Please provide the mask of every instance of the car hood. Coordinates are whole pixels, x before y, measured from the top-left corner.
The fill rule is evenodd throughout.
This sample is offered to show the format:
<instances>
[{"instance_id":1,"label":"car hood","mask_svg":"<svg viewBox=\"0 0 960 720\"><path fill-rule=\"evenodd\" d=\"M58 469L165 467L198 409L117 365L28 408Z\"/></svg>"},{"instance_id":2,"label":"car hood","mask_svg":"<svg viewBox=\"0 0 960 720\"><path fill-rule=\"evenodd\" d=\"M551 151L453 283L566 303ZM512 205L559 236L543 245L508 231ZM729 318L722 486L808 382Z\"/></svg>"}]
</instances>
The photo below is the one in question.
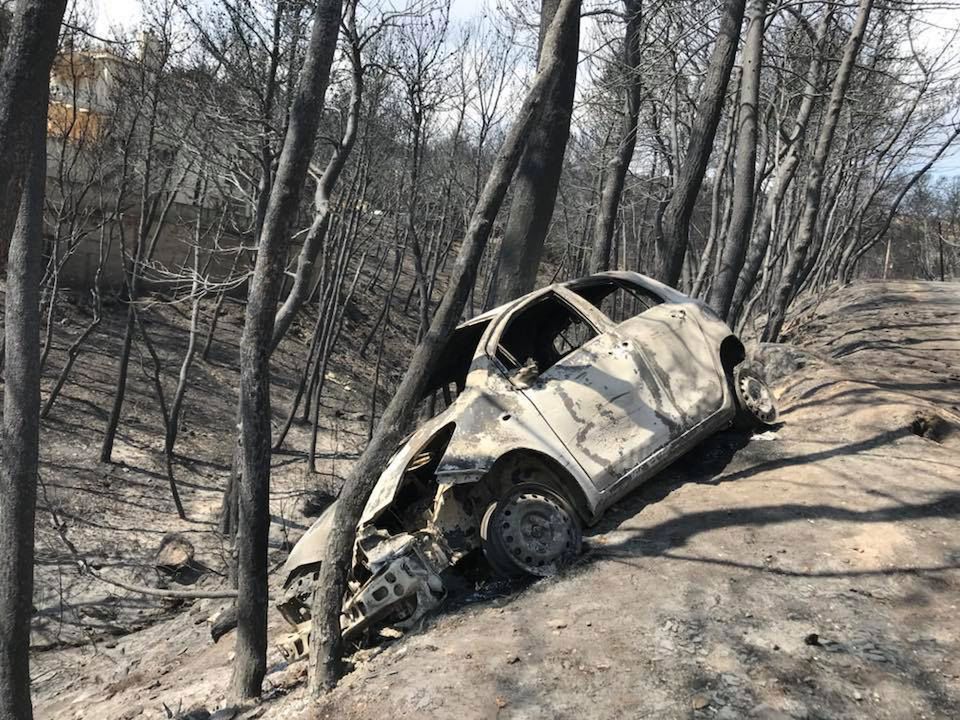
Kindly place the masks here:
<instances>
[{"instance_id":1,"label":"car hood","mask_svg":"<svg viewBox=\"0 0 960 720\"><path fill-rule=\"evenodd\" d=\"M458 411L461 397L443 412L420 425L417 430L404 441L393 456L372 491L360 520L361 527L375 520L393 501L402 479L404 470L416 453L445 425L451 422ZM302 566L320 562L327 538L332 528L337 500L329 505L291 550L281 572L285 584L289 583L293 571Z\"/></svg>"},{"instance_id":2,"label":"car hood","mask_svg":"<svg viewBox=\"0 0 960 720\"><path fill-rule=\"evenodd\" d=\"M391 459L375 486L366 505L360 522L362 526L375 519L392 503L403 476L403 471L414 457L441 428L453 421L461 404L461 397L443 412L421 424L415 432L408 437Z\"/></svg>"}]
</instances>

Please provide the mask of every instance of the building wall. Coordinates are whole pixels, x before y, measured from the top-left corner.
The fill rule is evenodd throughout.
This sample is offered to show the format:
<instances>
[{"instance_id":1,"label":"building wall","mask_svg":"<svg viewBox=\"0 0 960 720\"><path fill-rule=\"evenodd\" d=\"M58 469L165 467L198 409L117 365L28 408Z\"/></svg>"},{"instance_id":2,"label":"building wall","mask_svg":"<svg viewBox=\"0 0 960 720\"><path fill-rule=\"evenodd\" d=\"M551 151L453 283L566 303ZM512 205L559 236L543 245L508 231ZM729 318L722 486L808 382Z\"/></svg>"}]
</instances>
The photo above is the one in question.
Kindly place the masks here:
<instances>
[{"instance_id":1,"label":"building wall","mask_svg":"<svg viewBox=\"0 0 960 720\"><path fill-rule=\"evenodd\" d=\"M134 250L140 219L138 213L123 213L119 219L106 222L102 228L96 227L79 239L61 266L60 283L63 288L87 291L94 286L102 252L103 260L100 276L101 291L120 292L125 286L125 266ZM194 208L175 206L166 222L160 226L149 262L145 256L156 228L150 230L144 248L144 262L140 269L139 287L144 290L185 292L191 284L194 262L194 247L198 245L194 225L197 213ZM241 238L226 232L201 232L199 264L201 277L208 283L219 283L229 279L237 253L242 253L236 265L236 274L244 271L252 260L251 253L244 250ZM48 255L51 250L48 236Z\"/></svg>"},{"instance_id":2,"label":"building wall","mask_svg":"<svg viewBox=\"0 0 960 720\"><path fill-rule=\"evenodd\" d=\"M104 217L114 217L122 158L122 148L112 146L106 130L114 119L115 100L123 87L136 88L136 73L148 72L160 49L150 46L151 37L142 37L140 58L136 61L120 58L108 52L80 51L58 55L51 70L51 97L48 112L48 214L46 228L48 258L58 248L61 287L86 290L94 286L102 252L101 288L108 292L122 289L125 283L124 240L128 252L133 252L139 221L143 159L138 154L127 157L127 196L121 201L126 208L118 218L105 223ZM201 186L199 171L189 152L184 152L182 136L167 138L163 133L177 135L176 127L159 129L150 151L155 164L151 193L159 192L158 181L169 168L170 186L180 181L170 213L157 234L153 254L141 273L140 288L164 290L191 283L184 269L192 270L198 216L200 221L200 264L211 281L221 281L228 277L242 239L219 229L226 204L238 222L249 222L249 206L221 196L212 182L205 185L203 201L207 208L198 207L197 189ZM237 266L242 269L251 258L242 258ZM155 228L150 229L147 242L154 237ZM221 138L209 138L212 144Z\"/></svg>"}]
</instances>

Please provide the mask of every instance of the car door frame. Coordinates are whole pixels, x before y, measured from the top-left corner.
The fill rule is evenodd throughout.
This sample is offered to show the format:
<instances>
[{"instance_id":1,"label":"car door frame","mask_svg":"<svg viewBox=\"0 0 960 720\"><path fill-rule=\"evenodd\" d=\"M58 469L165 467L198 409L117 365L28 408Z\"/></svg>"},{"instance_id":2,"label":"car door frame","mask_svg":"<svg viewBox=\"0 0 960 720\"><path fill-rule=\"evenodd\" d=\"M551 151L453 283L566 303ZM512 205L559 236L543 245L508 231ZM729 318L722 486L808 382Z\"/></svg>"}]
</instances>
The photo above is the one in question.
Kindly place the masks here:
<instances>
[{"instance_id":1,"label":"car door frame","mask_svg":"<svg viewBox=\"0 0 960 720\"><path fill-rule=\"evenodd\" d=\"M517 390L523 390L523 386L510 377L510 371L496 355L500 337L517 313L548 295L555 294L566 304L585 318L598 335L610 333L615 329L615 324L600 310L580 296L561 285L550 285L519 299L502 313L495 321L491 322L478 344L478 353L484 354L503 377Z\"/></svg>"},{"instance_id":2,"label":"car door frame","mask_svg":"<svg viewBox=\"0 0 960 720\"><path fill-rule=\"evenodd\" d=\"M597 307L581 296L563 285L551 285L520 299L512 306L507 308L488 328L478 344L478 354L483 353L493 369L498 372L514 391L522 393L528 386L515 380L510 371L497 356L501 337L517 314L549 295L553 294L587 321L597 333L596 337L608 335L618 342L626 342L616 330L617 324ZM524 394L525 399L550 428L556 439L581 468L601 497L614 490L619 490L630 477L636 477L636 469L645 463L646 459L630 469L615 476L615 481L601 488L595 485L595 480L580 463L577 453L556 431L550 421L529 397ZM672 445L672 438L654 451L651 456L659 456ZM653 380L662 393L663 389L659 379L653 376Z\"/></svg>"}]
</instances>

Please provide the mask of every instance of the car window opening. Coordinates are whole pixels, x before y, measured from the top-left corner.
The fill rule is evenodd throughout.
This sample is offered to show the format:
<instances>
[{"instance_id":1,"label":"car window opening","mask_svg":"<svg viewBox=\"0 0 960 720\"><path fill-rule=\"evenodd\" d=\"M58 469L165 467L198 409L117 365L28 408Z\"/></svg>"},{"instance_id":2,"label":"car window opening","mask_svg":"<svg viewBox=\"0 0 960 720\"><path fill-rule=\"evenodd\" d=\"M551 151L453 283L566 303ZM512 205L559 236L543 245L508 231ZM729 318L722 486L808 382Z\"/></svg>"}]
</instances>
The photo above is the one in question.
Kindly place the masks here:
<instances>
[{"instance_id":1,"label":"car window opening","mask_svg":"<svg viewBox=\"0 0 960 720\"><path fill-rule=\"evenodd\" d=\"M511 375L528 382L545 372L562 359L582 346L597 335L597 331L584 317L555 294L550 293L529 306L513 317L501 337L496 357Z\"/></svg>"}]
</instances>

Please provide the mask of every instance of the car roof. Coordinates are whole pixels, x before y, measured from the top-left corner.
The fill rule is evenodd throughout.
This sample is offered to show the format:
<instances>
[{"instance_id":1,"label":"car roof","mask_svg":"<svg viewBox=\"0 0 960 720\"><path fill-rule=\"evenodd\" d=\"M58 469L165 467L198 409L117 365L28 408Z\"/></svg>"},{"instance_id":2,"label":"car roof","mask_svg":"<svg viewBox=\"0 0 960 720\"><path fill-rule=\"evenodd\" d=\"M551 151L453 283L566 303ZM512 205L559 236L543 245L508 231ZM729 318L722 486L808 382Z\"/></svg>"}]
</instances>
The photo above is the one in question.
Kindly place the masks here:
<instances>
[{"instance_id":1,"label":"car roof","mask_svg":"<svg viewBox=\"0 0 960 720\"><path fill-rule=\"evenodd\" d=\"M533 295L540 294L559 287L575 287L584 286L602 280L621 280L636 284L662 296L669 301L677 301L687 298L682 293L647 276L632 271L607 271L559 283L554 283L540 288L508 302L486 311L459 324L456 329L466 328L476 324L488 322L501 314L514 305Z\"/></svg>"}]
</instances>

